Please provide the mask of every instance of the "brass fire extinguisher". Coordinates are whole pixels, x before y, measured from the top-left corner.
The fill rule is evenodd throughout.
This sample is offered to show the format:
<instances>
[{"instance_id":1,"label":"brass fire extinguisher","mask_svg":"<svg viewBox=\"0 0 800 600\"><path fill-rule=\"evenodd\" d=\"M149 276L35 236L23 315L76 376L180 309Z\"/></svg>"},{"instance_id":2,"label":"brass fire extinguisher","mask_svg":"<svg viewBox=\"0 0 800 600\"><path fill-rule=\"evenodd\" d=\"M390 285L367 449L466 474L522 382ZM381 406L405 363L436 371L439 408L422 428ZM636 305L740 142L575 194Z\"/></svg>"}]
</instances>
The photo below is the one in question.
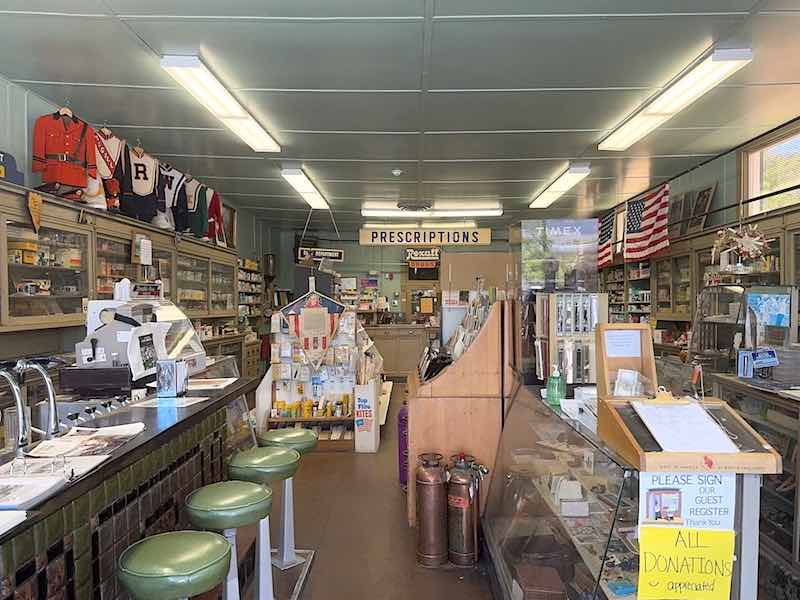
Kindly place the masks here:
<instances>
[{"instance_id":1,"label":"brass fire extinguisher","mask_svg":"<svg viewBox=\"0 0 800 600\"><path fill-rule=\"evenodd\" d=\"M449 471L449 481L447 490L449 559L452 564L459 566L472 566L477 562L479 553L480 481L482 476L489 471L482 465L478 465L474 456L462 454L451 457L453 465Z\"/></svg>"},{"instance_id":2,"label":"brass fire extinguisher","mask_svg":"<svg viewBox=\"0 0 800 600\"><path fill-rule=\"evenodd\" d=\"M420 565L427 567L437 567L447 562L448 553L447 544L447 502L446 481L447 473L441 463L443 459L442 454L426 453L419 456L419 464L416 475L417 515L417 560Z\"/></svg>"}]
</instances>

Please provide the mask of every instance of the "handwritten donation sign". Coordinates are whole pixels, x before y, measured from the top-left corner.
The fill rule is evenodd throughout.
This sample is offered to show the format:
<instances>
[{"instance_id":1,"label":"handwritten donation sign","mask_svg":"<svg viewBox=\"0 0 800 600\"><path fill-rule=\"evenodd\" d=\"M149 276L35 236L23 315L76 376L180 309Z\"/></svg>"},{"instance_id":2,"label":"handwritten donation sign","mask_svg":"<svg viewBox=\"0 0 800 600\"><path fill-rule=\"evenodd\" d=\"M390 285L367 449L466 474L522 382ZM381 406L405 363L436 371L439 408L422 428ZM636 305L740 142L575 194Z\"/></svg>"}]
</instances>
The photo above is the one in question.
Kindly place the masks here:
<instances>
[{"instance_id":1,"label":"handwritten donation sign","mask_svg":"<svg viewBox=\"0 0 800 600\"><path fill-rule=\"evenodd\" d=\"M639 600L730 600L735 532L727 531L673 527L641 526L640 531L640 564L637 596Z\"/></svg>"}]
</instances>

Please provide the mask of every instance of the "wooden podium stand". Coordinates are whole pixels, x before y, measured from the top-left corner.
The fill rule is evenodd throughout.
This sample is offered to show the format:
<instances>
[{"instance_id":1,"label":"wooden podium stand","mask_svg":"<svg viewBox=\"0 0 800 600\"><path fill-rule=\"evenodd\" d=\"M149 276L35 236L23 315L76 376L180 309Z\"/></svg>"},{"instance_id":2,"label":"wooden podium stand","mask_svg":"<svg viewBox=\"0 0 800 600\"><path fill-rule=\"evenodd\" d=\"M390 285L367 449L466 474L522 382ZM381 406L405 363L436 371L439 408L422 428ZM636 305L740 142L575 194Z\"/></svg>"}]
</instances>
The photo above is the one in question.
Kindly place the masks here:
<instances>
[{"instance_id":1,"label":"wooden podium stand","mask_svg":"<svg viewBox=\"0 0 800 600\"><path fill-rule=\"evenodd\" d=\"M416 526L416 471L418 455L429 452L441 453L448 462L450 456L462 452L473 455L491 470L488 477L492 476L502 426L503 410L503 367L501 363L503 336L503 314L506 302L497 300L492 307L486 321L474 341L460 357L431 380L421 383L416 368L409 377L408 404L409 471L408 478L407 507L409 526ZM484 507L489 486L487 478L481 488L481 506Z\"/></svg>"},{"instance_id":2,"label":"wooden podium stand","mask_svg":"<svg viewBox=\"0 0 800 600\"><path fill-rule=\"evenodd\" d=\"M631 401L662 405L685 403L679 400L661 402L650 395L639 397L614 397L613 392L617 369L636 370L652 382L653 393L658 388L651 330L647 324L607 324L599 326L596 335L598 375L598 436L633 467L644 472L736 473L737 485L735 530L737 555L731 600L751 600L757 598L760 500L761 475L782 473L782 456L727 404L716 398L705 398L701 404L740 451L731 453L705 452L665 452L632 406ZM635 350L624 356L626 348Z\"/></svg>"}]
</instances>

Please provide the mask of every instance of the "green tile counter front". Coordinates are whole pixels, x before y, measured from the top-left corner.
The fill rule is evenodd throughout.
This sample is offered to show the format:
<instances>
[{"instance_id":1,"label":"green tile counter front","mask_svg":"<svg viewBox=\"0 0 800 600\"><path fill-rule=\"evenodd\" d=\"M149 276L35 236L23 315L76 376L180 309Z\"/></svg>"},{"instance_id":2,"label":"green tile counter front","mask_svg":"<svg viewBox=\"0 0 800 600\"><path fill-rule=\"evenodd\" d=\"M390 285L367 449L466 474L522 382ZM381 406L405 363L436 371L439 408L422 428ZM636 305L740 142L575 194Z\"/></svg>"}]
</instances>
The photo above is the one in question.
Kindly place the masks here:
<instances>
[{"instance_id":1,"label":"green tile counter front","mask_svg":"<svg viewBox=\"0 0 800 600\"><path fill-rule=\"evenodd\" d=\"M209 400L184 408L140 408L135 405L96 419L89 425L99 427L141 421L147 425L145 431L112 454L111 458L93 471L71 482L58 494L27 513L29 519L0 536L0 600L120 600L130 598L118 583L115 573L117 559L126 548L139 539L158 533L188 527L183 512L185 498L194 490L225 478L228 403L255 389L258 380L242 377L221 391L193 394L207 396Z\"/></svg>"}]
</instances>

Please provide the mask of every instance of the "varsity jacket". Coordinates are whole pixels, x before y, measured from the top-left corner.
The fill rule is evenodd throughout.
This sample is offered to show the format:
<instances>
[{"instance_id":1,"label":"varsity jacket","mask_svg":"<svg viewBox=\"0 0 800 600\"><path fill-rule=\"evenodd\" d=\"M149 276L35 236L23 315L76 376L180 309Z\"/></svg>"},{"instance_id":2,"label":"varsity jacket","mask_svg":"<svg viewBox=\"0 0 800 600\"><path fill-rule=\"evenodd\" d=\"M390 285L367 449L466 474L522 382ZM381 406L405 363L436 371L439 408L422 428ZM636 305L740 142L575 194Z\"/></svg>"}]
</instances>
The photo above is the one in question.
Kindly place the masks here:
<instances>
[{"instance_id":1,"label":"varsity jacket","mask_svg":"<svg viewBox=\"0 0 800 600\"><path fill-rule=\"evenodd\" d=\"M158 203L159 177L159 163L155 158L144 152L140 154L127 143L122 152L122 160L118 162L115 176L121 183L120 202L120 211L125 215L150 223L156 215Z\"/></svg>"},{"instance_id":2,"label":"varsity jacket","mask_svg":"<svg viewBox=\"0 0 800 600\"><path fill-rule=\"evenodd\" d=\"M208 228L208 213L207 188L195 179L188 179L185 184L185 188L187 200L188 216L188 229L195 237L204 238Z\"/></svg>"},{"instance_id":3,"label":"varsity jacket","mask_svg":"<svg viewBox=\"0 0 800 600\"><path fill-rule=\"evenodd\" d=\"M214 242L218 241L225 241L225 237L223 219L221 199L217 192L209 188L207 192L208 206L208 228L205 236Z\"/></svg>"},{"instance_id":4,"label":"varsity jacket","mask_svg":"<svg viewBox=\"0 0 800 600\"><path fill-rule=\"evenodd\" d=\"M96 162L98 175L102 181L108 210L119 210L120 183L115 177L116 169L122 158L122 153L126 142L105 128L95 131Z\"/></svg>"},{"instance_id":5,"label":"varsity jacket","mask_svg":"<svg viewBox=\"0 0 800 600\"><path fill-rule=\"evenodd\" d=\"M159 166L159 201L157 209L157 213L152 222L155 226L165 229L176 230L176 213L186 213L185 176L170 165L161 162Z\"/></svg>"},{"instance_id":6,"label":"varsity jacket","mask_svg":"<svg viewBox=\"0 0 800 600\"><path fill-rule=\"evenodd\" d=\"M95 137L93 128L76 117L62 116L58 112L40 116L35 123L33 133L32 160L32 171L42 173L42 183L54 183L83 188L87 186L88 177L95 177L97 173L95 151Z\"/></svg>"}]
</instances>

